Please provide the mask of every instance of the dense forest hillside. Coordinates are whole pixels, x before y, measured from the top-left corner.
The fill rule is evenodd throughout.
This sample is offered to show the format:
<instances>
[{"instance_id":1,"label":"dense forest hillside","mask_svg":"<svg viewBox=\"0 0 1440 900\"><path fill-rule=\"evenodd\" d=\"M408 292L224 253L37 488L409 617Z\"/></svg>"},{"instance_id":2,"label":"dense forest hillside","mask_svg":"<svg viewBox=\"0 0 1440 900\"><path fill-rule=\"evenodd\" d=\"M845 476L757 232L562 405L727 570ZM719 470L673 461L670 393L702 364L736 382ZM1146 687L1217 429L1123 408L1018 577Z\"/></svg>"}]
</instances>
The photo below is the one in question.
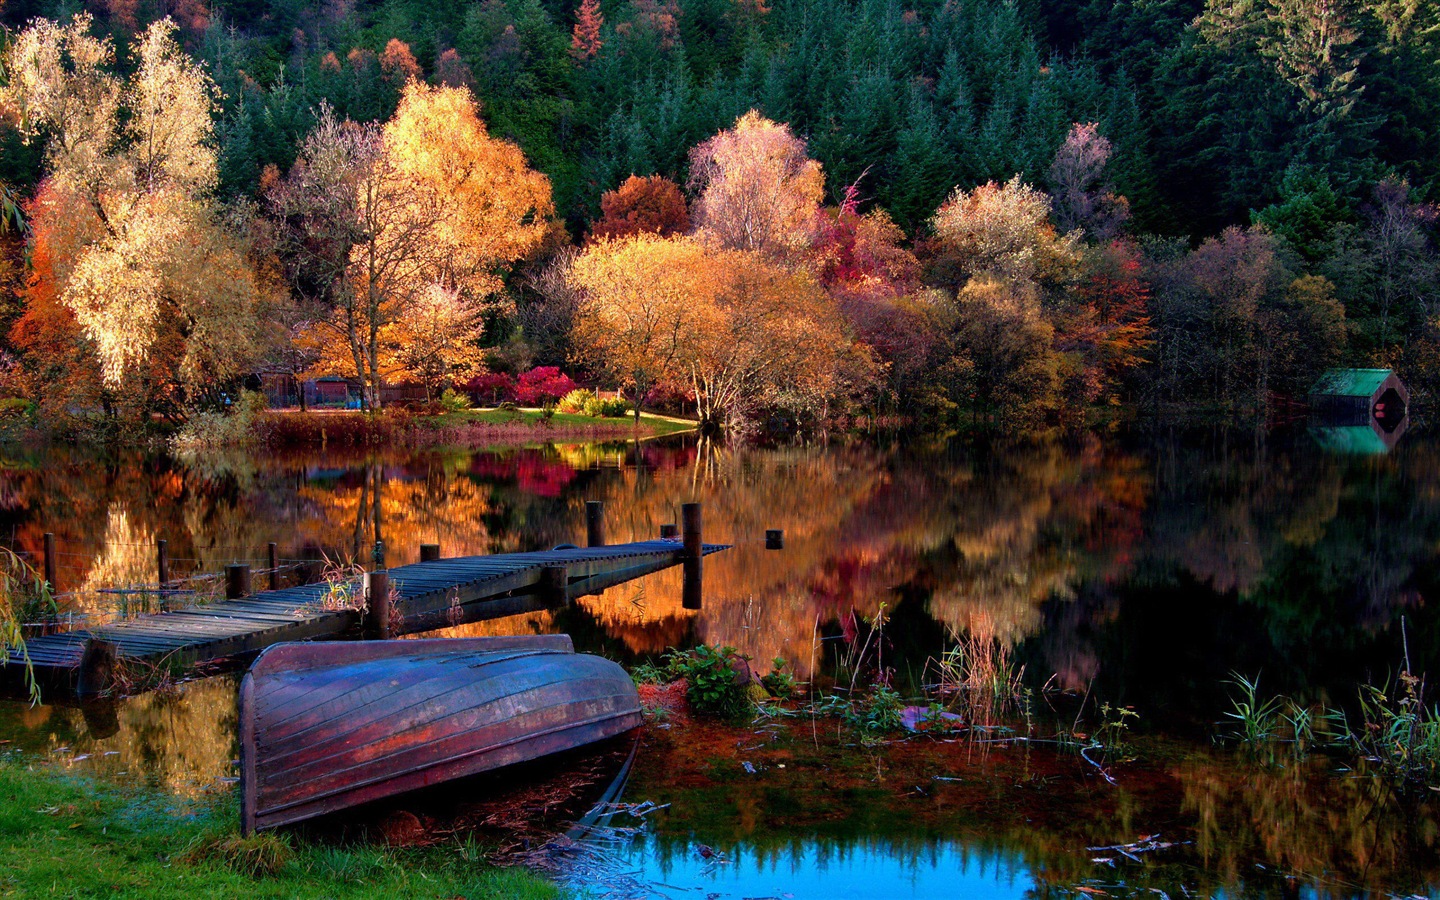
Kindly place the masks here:
<instances>
[{"instance_id":1,"label":"dense forest hillside","mask_svg":"<svg viewBox=\"0 0 1440 900\"><path fill-rule=\"evenodd\" d=\"M334 306L336 288L296 255L317 236L298 233L297 173L327 123L396 123L409 82L470 93L486 139L514 142L549 187L516 222L552 220L550 232L480 260L496 284L461 283L439 269L424 277L482 310L470 337L486 356L443 377L551 363L645 394L669 381L682 394L709 393L690 370L641 372L613 352L596 354L599 286L575 274L572 244L603 233L612 244L651 230L683 261L685 240L716 239L733 252L757 252L746 287L802 273L815 328L857 342L830 362L807 407L841 403L933 411L1021 406L1045 419L1069 406L1142 401L1247 409L1302 388L1324 362L1397 365L1425 392L1434 372L1439 285L1433 200L1440 196L1440 6L1421 0L640 0L323 1L109 0L87 3L86 33L115 49L102 68L133 86L144 81L143 41L160 19L216 98L211 123L195 140L214 155L214 176L194 196L260 275L272 268L292 304ZM726 167L708 150L725 135L791 149L818 165L803 240L780 251L728 242L714 212ZM59 122L26 124L20 72L12 71L0 174L14 204L65 181L54 143L68 141ZM79 318L81 341L105 343L64 285L68 270L48 253L44 191L30 206L29 249L10 276L19 294L11 319L35 312L37 278ZM677 191L683 227L620 227L610 220L647 201L629 177L659 176ZM1 9L12 45L33 20L68 23L76 3L9 1ZM10 334L34 392L37 347L54 354L57 336L21 322ZM1009 222L1009 249L993 246L995 215ZM176 372L179 407L203 394ZM1051 261L1018 273L1004 254ZM352 338L354 377L368 367ZM774 384L769 401L797 392ZM272 369L278 350L256 348ZM384 377L372 346L371 375Z\"/></svg>"}]
</instances>

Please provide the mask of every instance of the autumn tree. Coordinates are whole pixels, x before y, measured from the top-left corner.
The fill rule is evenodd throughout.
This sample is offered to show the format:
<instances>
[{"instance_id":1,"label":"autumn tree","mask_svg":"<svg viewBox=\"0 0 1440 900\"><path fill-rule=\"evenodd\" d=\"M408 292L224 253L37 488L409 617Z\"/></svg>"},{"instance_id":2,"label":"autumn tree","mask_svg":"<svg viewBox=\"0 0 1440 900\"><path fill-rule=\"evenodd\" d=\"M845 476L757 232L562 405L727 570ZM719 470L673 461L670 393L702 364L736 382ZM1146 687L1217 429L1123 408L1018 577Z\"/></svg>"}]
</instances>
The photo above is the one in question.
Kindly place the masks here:
<instances>
[{"instance_id":1,"label":"autumn tree","mask_svg":"<svg viewBox=\"0 0 1440 900\"><path fill-rule=\"evenodd\" d=\"M630 397L638 420L646 395L659 383L689 380L682 358L698 327L698 310L715 305L720 287L715 255L699 241L685 237L666 238L642 233L630 239L597 241L575 260L569 272L570 283L582 294L574 322L574 342L582 358L614 379Z\"/></svg>"},{"instance_id":2,"label":"autumn tree","mask_svg":"<svg viewBox=\"0 0 1440 900\"><path fill-rule=\"evenodd\" d=\"M36 19L6 50L4 62L11 79L0 92L0 103L16 111L24 137L47 137L46 165L57 192L89 210L100 228L76 248L56 292L93 346L106 387L118 390L128 379L157 377L153 357L161 346L179 362L172 371L163 358L157 362L190 397L210 384L245 372L261 348L260 311L272 298L234 230L225 224L211 197L216 179L213 123L216 89L206 74L173 42L174 24L166 18L145 29L134 49L135 69L127 81L112 73L114 54L110 41L90 36L91 17L80 13L67 25Z\"/></svg>"},{"instance_id":3,"label":"autumn tree","mask_svg":"<svg viewBox=\"0 0 1440 900\"><path fill-rule=\"evenodd\" d=\"M757 410L783 408L808 414L822 414L830 402L864 388L874 369L869 355L848 334L838 308L810 274L775 262L757 253L716 248L694 238L642 235L624 241L604 240L591 245L574 263L571 277L583 296L576 322L576 342L593 362L609 371L639 403L652 387L663 382L686 384L693 390L700 418L707 428L743 420Z\"/></svg>"},{"instance_id":4,"label":"autumn tree","mask_svg":"<svg viewBox=\"0 0 1440 900\"><path fill-rule=\"evenodd\" d=\"M1093 123L1075 123L1058 150L1049 170L1053 201L1053 216L1056 225L1063 234L1082 228L1088 237L1097 241L1107 241L1116 237L1129 215L1129 204L1125 198L1117 195L1106 172L1113 150L1111 142L1100 134L1098 124Z\"/></svg>"},{"instance_id":5,"label":"autumn tree","mask_svg":"<svg viewBox=\"0 0 1440 900\"><path fill-rule=\"evenodd\" d=\"M599 0L583 0L576 12L576 21L572 29L571 54L576 60L582 62L594 58L603 46L601 31L604 21Z\"/></svg>"},{"instance_id":6,"label":"autumn tree","mask_svg":"<svg viewBox=\"0 0 1440 900\"><path fill-rule=\"evenodd\" d=\"M957 188L930 220L941 252L932 268L944 281L958 286L978 275L1029 288L1064 280L1077 259L1077 234L1059 235L1049 221L1051 208L1049 198L1017 177L1004 184L989 182L970 191Z\"/></svg>"},{"instance_id":7,"label":"autumn tree","mask_svg":"<svg viewBox=\"0 0 1440 900\"><path fill-rule=\"evenodd\" d=\"M821 166L807 155L805 142L794 135L788 126L771 121L753 110L742 115L731 129L724 130L691 150L689 187L697 196L691 212L698 228L726 247L783 257L806 250L812 241L824 185Z\"/></svg>"},{"instance_id":8,"label":"autumn tree","mask_svg":"<svg viewBox=\"0 0 1440 900\"><path fill-rule=\"evenodd\" d=\"M439 287L473 310L500 294L503 272L546 239L553 210L548 179L529 168L517 146L490 136L467 89L408 83L395 116L382 127L338 121L328 110L305 143L292 173L269 194L271 209L281 224L281 244L295 287L321 300L331 312L318 327L347 349L349 371L363 383L366 407L378 409L385 375L382 345L386 330L403 322Z\"/></svg>"},{"instance_id":9,"label":"autumn tree","mask_svg":"<svg viewBox=\"0 0 1440 900\"><path fill-rule=\"evenodd\" d=\"M1059 357L1053 350L1054 328L1043 316L1039 303L1023 289L987 274L970 280L956 296L957 315L956 350L966 361L970 393L966 403L981 420L1028 429L1046 421L1058 400L1059 378Z\"/></svg>"},{"instance_id":10,"label":"autumn tree","mask_svg":"<svg viewBox=\"0 0 1440 900\"><path fill-rule=\"evenodd\" d=\"M643 233L653 233L665 237L689 231L690 221L687 205L678 185L663 176L655 175L640 177L632 175L613 191L608 191L601 196L602 218L592 227L592 236L599 238L621 238Z\"/></svg>"},{"instance_id":11,"label":"autumn tree","mask_svg":"<svg viewBox=\"0 0 1440 900\"><path fill-rule=\"evenodd\" d=\"M478 309L463 300L458 291L433 283L430 288L416 297L406 316L383 333L381 338L388 352L394 356L406 373L416 378L425 386L427 399L435 399L443 388L457 380L468 378L481 365L479 344L483 336L483 320Z\"/></svg>"},{"instance_id":12,"label":"autumn tree","mask_svg":"<svg viewBox=\"0 0 1440 900\"><path fill-rule=\"evenodd\" d=\"M722 288L712 303L698 306L693 336L683 344L681 357L688 371L702 428L741 424L762 410L784 410L794 415L824 419L834 401L859 395L867 390L875 368L870 353L850 336L837 306L810 273L777 263L756 252L733 251L712 262L723 268L715 275Z\"/></svg>"},{"instance_id":13,"label":"autumn tree","mask_svg":"<svg viewBox=\"0 0 1440 900\"><path fill-rule=\"evenodd\" d=\"M1150 288L1145 278L1144 261L1137 246L1130 242L1115 241L1105 245L1088 247L1083 254L1078 280L1056 313L1056 348L1066 357L1062 365L1067 398L1077 405L1118 401L1118 389L1125 376L1147 362L1146 353L1153 343L1149 304Z\"/></svg>"},{"instance_id":14,"label":"autumn tree","mask_svg":"<svg viewBox=\"0 0 1440 900\"><path fill-rule=\"evenodd\" d=\"M1155 382L1162 399L1191 403L1206 403L1233 411L1262 412L1272 394L1302 393L1322 370L1338 360L1346 344L1345 312L1327 278L1296 274L1282 242L1261 227L1231 228L1192 251L1171 253L1152 263L1153 303L1157 367Z\"/></svg>"}]
</instances>

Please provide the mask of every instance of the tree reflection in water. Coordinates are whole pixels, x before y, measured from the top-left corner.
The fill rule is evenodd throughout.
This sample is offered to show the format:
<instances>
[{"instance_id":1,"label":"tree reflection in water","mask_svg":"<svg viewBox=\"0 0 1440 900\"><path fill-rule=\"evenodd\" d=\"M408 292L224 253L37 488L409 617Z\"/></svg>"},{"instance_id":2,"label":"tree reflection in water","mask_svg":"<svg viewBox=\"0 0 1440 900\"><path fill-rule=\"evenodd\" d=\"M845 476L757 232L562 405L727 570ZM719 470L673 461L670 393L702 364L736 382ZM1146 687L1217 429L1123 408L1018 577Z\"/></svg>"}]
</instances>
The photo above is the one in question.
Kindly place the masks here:
<instances>
[{"instance_id":1,"label":"tree reflection in water","mask_svg":"<svg viewBox=\"0 0 1440 900\"><path fill-rule=\"evenodd\" d=\"M706 538L736 546L707 560L704 610L683 610L678 569L652 576L560 610L464 627L465 634L569 631L582 646L633 659L697 641L735 645L761 665L783 657L803 679L832 672L836 653L884 608L886 664L913 679L954 634L980 634L1011 646L1037 687L1054 673L1054 686L1137 707L1143 728L1175 735L1207 735L1225 707L1229 672L1263 673L1266 688L1308 702L1349 703L1360 679L1383 680L1400 663L1399 621L1407 617L1412 663L1420 671L1440 658L1440 633L1429 598L1440 589L1440 446L1414 431L1387 457L1330 456L1302 438L1261 441L1222 433L1124 441L1092 437L1012 447L840 445L742 449L684 438L642 444L566 445L504 450L181 460L133 455L100 456L58 447L32 453L12 448L0 465L0 519L21 549L37 553L45 531L56 532L62 552L61 582L81 611L107 612L110 601L93 588L154 580L154 540L167 538L176 571L215 572L233 559L259 559L272 539L286 558L367 557L375 539L384 539L390 565L416 561L420 543L439 542L447 556L538 549L583 539L585 500L604 500L611 541L651 538L691 499L704 502ZM1428 813L1410 821L1409 849L1391 851L1375 835L1392 824L1385 815L1363 822L1360 782L1337 781L1320 791L1273 776L1241 784L1223 764L1206 762L1174 769L1204 857L1220 869L1261 855L1308 870L1352 871L1366 860L1388 869L1429 850L1436 829ZM117 736L94 738L79 711L59 708L11 714L6 729L97 756L106 772L144 770L175 791L228 776L234 714L231 688L215 680L188 685L180 698L146 697L122 705ZM766 528L786 529L784 552L763 549Z\"/></svg>"}]
</instances>

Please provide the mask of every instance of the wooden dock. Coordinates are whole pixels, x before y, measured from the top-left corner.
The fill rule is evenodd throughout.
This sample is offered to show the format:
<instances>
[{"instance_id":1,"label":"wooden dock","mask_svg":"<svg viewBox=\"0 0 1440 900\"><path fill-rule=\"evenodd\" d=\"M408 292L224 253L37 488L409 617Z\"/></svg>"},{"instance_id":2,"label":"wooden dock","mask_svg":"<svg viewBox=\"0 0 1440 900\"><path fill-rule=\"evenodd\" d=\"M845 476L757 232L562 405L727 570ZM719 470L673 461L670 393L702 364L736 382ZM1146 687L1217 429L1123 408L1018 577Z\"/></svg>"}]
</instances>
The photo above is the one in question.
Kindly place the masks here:
<instances>
[{"instance_id":1,"label":"wooden dock","mask_svg":"<svg viewBox=\"0 0 1440 900\"><path fill-rule=\"evenodd\" d=\"M87 692L97 686L86 684L97 664L108 668L112 659L127 671L143 674L148 671L187 672L199 666L243 661L269 646L287 641L365 638L376 617L336 602L330 584L320 583L263 592L174 611L148 615L90 629L30 638L26 649L38 681L51 692ZM683 563L698 562L679 539L662 539L610 546L440 559L385 570L392 604L381 623L389 637L561 606L580 597ZM6 680L15 684L23 672L24 658L11 650L4 671ZM724 545L702 544L699 557L727 549Z\"/></svg>"}]
</instances>

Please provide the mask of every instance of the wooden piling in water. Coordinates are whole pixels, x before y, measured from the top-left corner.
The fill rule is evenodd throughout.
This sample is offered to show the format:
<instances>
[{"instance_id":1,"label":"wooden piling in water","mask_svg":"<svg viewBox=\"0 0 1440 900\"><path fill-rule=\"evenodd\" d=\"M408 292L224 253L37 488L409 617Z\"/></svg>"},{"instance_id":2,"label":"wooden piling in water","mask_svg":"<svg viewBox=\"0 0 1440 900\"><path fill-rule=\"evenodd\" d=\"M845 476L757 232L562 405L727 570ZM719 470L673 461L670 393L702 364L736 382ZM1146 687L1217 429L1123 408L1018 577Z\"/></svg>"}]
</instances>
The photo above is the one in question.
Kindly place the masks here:
<instances>
[{"instance_id":1,"label":"wooden piling in water","mask_svg":"<svg viewBox=\"0 0 1440 900\"><path fill-rule=\"evenodd\" d=\"M169 568L168 541L160 538L157 542L157 583L162 591L168 587L170 581Z\"/></svg>"},{"instance_id":2,"label":"wooden piling in water","mask_svg":"<svg viewBox=\"0 0 1440 900\"><path fill-rule=\"evenodd\" d=\"M372 552L372 556L373 568L378 571L386 568L385 557L385 546L383 540L376 540Z\"/></svg>"},{"instance_id":3,"label":"wooden piling in water","mask_svg":"<svg viewBox=\"0 0 1440 900\"><path fill-rule=\"evenodd\" d=\"M230 564L225 567L226 579L226 599L234 600L246 597L251 594L251 567L247 564Z\"/></svg>"},{"instance_id":4,"label":"wooden piling in water","mask_svg":"<svg viewBox=\"0 0 1440 900\"><path fill-rule=\"evenodd\" d=\"M780 550L784 549L784 531L781 529L767 529L765 533L765 549L770 550Z\"/></svg>"},{"instance_id":5,"label":"wooden piling in water","mask_svg":"<svg viewBox=\"0 0 1440 900\"><path fill-rule=\"evenodd\" d=\"M563 566L548 566L542 569L541 576L541 590L547 602L557 606L566 604L570 601L569 590L569 578L568 567Z\"/></svg>"},{"instance_id":6,"label":"wooden piling in water","mask_svg":"<svg viewBox=\"0 0 1440 900\"><path fill-rule=\"evenodd\" d=\"M703 550L701 505L697 503L687 503L682 505L683 574L682 595L682 605L683 609L698 610L702 608L703 594Z\"/></svg>"},{"instance_id":7,"label":"wooden piling in water","mask_svg":"<svg viewBox=\"0 0 1440 900\"><path fill-rule=\"evenodd\" d=\"M592 547L601 547L605 545L604 517L604 506L603 501L586 501L586 516L587 546Z\"/></svg>"},{"instance_id":8,"label":"wooden piling in water","mask_svg":"<svg viewBox=\"0 0 1440 900\"><path fill-rule=\"evenodd\" d=\"M660 535L661 539L677 539L679 536L679 525L672 523L668 523L660 525Z\"/></svg>"},{"instance_id":9,"label":"wooden piling in water","mask_svg":"<svg viewBox=\"0 0 1440 900\"><path fill-rule=\"evenodd\" d=\"M43 537L43 574L53 593L58 591L57 582L57 559L55 534L46 532Z\"/></svg>"},{"instance_id":10,"label":"wooden piling in water","mask_svg":"<svg viewBox=\"0 0 1440 900\"><path fill-rule=\"evenodd\" d=\"M269 584L270 590L278 590L280 586L280 577L278 557L278 547L276 542L270 542L267 546L267 559L269 571Z\"/></svg>"},{"instance_id":11,"label":"wooden piling in water","mask_svg":"<svg viewBox=\"0 0 1440 900\"><path fill-rule=\"evenodd\" d=\"M432 562L437 561L441 558L440 553L440 545L434 543L430 544L421 544L419 550L419 558L420 562Z\"/></svg>"},{"instance_id":12,"label":"wooden piling in water","mask_svg":"<svg viewBox=\"0 0 1440 900\"><path fill-rule=\"evenodd\" d=\"M114 684L114 672L118 656L118 648L115 643L95 638L86 640L78 671L76 690L77 695L83 698L92 698L108 694Z\"/></svg>"},{"instance_id":13,"label":"wooden piling in water","mask_svg":"<svg viewBox=\"0 0 1440 900\"><path fill-rule=\"evenodd\" d=\"M366 574L366 596L367 600L365 624L366 638L384 640L391 639L395 633L389 593L389 581L388 572L378 571Z\"/></svg>"}]
</instances>

